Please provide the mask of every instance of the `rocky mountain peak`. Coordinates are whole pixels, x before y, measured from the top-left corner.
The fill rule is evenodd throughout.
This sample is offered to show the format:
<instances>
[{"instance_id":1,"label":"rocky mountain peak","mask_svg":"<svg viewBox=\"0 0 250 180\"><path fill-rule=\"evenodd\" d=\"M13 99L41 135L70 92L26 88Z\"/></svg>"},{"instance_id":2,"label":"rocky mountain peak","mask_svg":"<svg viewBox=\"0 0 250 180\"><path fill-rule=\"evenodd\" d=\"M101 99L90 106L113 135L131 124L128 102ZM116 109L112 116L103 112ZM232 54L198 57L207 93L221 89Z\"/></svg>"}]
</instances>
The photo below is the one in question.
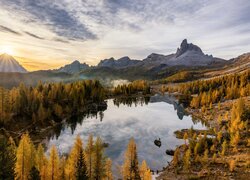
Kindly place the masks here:
<instances>
[{"instance_id":1,"label":"rocky mountain peak","mask_svg":"<svg viewBox=\"0 0 250 180\"><path fill-rule=\"evenodd\" d=\"M79 65L81 63L77 60L74 61L70 64L75 65Z\"/></svg>"},{"instance_id":2,"label":"rocky mountain peak","mask_svg":"<svg viewBox=\"0 0 250 180\"><path fill-rule=\"evenodd\" d=\"M198 46L191 43L189 44L187 41L187 39L184 39L181 44L180 46L181 47L177 49L176 56L177 57L181 56L183 54L188 51L196 51L198 53L203 54L203 53L200 47L198 47Z\"/></svg>"}]
</instances>

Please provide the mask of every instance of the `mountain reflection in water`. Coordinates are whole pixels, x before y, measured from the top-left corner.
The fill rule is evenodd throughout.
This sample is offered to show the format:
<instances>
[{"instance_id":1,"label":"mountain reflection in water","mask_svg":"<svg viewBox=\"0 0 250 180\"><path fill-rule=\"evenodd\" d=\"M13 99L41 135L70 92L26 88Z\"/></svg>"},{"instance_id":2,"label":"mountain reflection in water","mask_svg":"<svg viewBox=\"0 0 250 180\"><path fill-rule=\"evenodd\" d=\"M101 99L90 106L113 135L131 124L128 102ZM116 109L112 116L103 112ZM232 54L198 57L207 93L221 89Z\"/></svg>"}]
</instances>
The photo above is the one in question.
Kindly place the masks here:
<instances>
[{"instance_id":1,"label":"mountain reflection in water","mask_svg":"<svg viewBox=\"0 0 250 180\"><path fill-rule=\"evenodd\" d=\"M104 142L109 144L104 153L113 160L114 168L122 164L124 155L128 142L131 137L134 137L138 147L138 154L139 160L145 159L152 170L158 170L167 165L167 161L171 161L171 156L165 154L166 149L172 149L181 144L185 141L175 138L173 133L175 130L193 127L196 128L204 128L200 122L193 122L191 116L184 113L184 108L178 104L174 97L157 95L151 97L127 98L111 99L107 100L107 110L98 112L94 114L86 114L82 117L77 117L71 118L70 123L58 127L57 133L49 140L48 147L51 147L54 143L59 150L60 153L67 153L72 146L77 135L79 134L83 140L85 145L89 134L93 134L95 137L100 136ZM161 138L161 147L156 147L153 140Z\"/></svg>"}]
</instances>

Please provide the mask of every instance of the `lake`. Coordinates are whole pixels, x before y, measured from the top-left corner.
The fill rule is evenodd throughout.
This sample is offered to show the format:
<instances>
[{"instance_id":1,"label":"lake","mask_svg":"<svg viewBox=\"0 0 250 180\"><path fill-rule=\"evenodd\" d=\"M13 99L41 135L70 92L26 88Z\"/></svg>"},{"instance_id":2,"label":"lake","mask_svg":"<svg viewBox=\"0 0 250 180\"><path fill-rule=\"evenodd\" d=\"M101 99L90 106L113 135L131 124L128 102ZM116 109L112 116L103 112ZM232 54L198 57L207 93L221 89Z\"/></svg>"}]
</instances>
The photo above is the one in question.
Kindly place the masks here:
<instances>
[{"instance_id":1,"label":"lake","mask_svg":"<svg viewBox=\"0 0 250 180\"><path fill-rule=\"evenodd\" d=\"M167 161L171 161L172 157L165 154L166 149L174 149L176 146L184 143L184 141L176 138L173 131L192 127L202 129L206 128L199 122L193 122L192 117L184 113L184 108L177 103L173 97L158 95L146 98L114 99L107 100L107 110L99 113L95 116L83 117L81 122L75 123L73 130L71 125L66 125L62 128L59 136L57 137L50 138L48 145L49 148L54 144L59 149L60 154L67 153L73 145L76 136L79 135L83 139L84 145L87 141L88 135L92 133L94 137L100 136L104 142L110 144L105 150L105 154L112 159L114 169L123 162L125 151L130 138L132 137L135 139L137 146L139 161L145 159L152 170L160 170L167 165ZM154 143L154 140L161 138L162 145L159 149Z\"/></svg>"}]
</instances>

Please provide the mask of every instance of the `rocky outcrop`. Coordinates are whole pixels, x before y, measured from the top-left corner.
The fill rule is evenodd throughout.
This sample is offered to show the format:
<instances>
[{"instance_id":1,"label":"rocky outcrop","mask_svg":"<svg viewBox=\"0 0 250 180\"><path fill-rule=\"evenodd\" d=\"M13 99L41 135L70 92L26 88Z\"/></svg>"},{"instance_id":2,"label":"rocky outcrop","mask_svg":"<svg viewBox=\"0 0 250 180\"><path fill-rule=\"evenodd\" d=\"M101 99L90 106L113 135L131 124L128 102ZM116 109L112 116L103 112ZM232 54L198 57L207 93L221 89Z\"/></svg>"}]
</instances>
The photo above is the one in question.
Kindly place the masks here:
<instances>
[{"instance_id":1,"label":"rocky outcrop","mask_svg":"<svg viewBox=\"0 0 250 180\"><path fill-rule=\"evenodd\" d=\"M85 63L81 63L77 60L76 60L70 64L66 65L65 66L60 68L56 70L53 71L59 72L63 72L71 74L77 73L81 71L89 68L89 65Z\"/></svg>"},{"instance_id":2,"label":"rocky outcrop","mask_svg":"<svg viewBox=\"0 0 250 180\"><path fill-rule=\"evenodd\" d=\"M99 64L98 63L98 67L106 67L119 68L117 69L122 68L124 68L136 65L142 61L136 60L132 60L127 56L121 58L117 60L116 60L112 57L113 58L101 60Z\"/></svg>"},{"instance_id":3,"label":"rocky outcrop","mask_svg":"<svg viewBox=\"0 0 250 180\"><path fill-rule=\"evenodd\" d=\"M196 45L192 44L193 43L188 44L187 41L187 39L184 39L181 44L180 46L181 47L177 49L176 56L177 57L181 56L183 54L188 51L194 51L199 54L204 55L204 54L201 49L201 48Z\"/></svg>"}]
</instances>

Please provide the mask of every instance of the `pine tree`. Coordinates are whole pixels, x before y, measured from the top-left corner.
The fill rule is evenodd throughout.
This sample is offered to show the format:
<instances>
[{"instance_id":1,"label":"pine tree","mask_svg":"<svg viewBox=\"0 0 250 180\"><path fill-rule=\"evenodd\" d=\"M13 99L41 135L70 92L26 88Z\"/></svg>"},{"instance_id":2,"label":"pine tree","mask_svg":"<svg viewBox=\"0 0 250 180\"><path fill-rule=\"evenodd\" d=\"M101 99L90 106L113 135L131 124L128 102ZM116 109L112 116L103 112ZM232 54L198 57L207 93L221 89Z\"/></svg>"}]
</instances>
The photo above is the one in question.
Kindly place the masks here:
<instances>
[{"instance_id":1,"label":"pine tree","mask_svg":"<svg viewBox=\"0 0 250 180\"><path fill-rule=\"evenodd\" d=\"M138 161L137 156L137 151L135 142L133 138L131 139L130 140L125 154L125 158L124 163L122 167L122 173L123 179L134 180L140 180L139 169Z\"/></svg>"},{"instance_id":2,"label":"pine tree","mask_svg":"<svg viewBox=\"0 0 250 180\"><path fill-rule=\"evenodd\" d=\"M17 158L15 166L16 179L25 180L27 180L29 176L30 171L33 165L31 162L33 162L32 157L34 157L32 154L32 143L28 133L24 133L26 134L23 134L19 143L19 145L17 149L17 153L16 156Z\"/></svg>"},{"instance_id":3,"label":"pine tree","mask_svg":"<svg viewBox=\"0 0 250 180\"><path fill-rule=\"evenodd\" d=\"M57 150L55 146L53 145L50 151L50 156L48 164L48 179L53 180L60 180L59 165L59 158Z\"/></svg>"}]
</instances>

